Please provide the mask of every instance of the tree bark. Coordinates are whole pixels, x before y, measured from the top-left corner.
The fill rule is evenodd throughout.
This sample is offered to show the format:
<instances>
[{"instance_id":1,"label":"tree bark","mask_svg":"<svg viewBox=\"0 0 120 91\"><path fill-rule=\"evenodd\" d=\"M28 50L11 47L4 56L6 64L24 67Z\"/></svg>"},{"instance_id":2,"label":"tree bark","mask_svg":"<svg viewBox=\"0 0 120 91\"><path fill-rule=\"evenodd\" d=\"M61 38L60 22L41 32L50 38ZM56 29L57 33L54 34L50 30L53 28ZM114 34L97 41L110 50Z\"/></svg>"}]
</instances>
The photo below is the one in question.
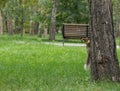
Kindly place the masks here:
<instances>
[{"instance_id":1,"label":"tree bark","mask_svg":"<svg viewBox=\"0 0 120 91\"><path fill-rule=\"evenodd\" d=\"M23 0L19 0L19 4L20 4L22 9L21 12L21 19L20 23L21 29L21 35L22 37L25 33L24 25L25 21L24 18L25 20L24 15L24 9L23 4Z\"/></svg>"},{"instance_id":2,"label":"tree bark","mask_svg":"<svg viewBox=\"0 0 120 91\"><path fill-rule=\"evenodd\" d=\"M8 32L7 19L8 18L3 15L3 30L4 32Z\"/></svg>"},{"instance_id":3,"label":"tree bark","mask_svg":"<svg viewBox=\"0 0 120 91\"><path fill-rule=\"evenodd\" d=\"M14 33L16 34L20 34L21 30L20 32L20 22L17 17L15 20L15 26Z\"/></svg>"},{"instance_id":4,"label":"tree bark","mask_svg":"<svg viewBox=\"0 0 120 91\"><path fill-rule=\"evenodd\" d=\"M49 40L55 40L55 36L56 26L56 14L57 10L58 0L54 0L54 2L53 6L51 19L50 32Z\"/></svg>"},{"instance_id":5,"label":"tree bark","mask_svg":"<svg viewBox=\"0 0 120 91\"><path fill-rule=\"evenodd\" d=\"M31 19L30 24L30 34L31 36L34 35L34 23Z\"/></svg>"},{"instance_id":6,"label":"tree bark","mask_svg":"<svg viewBox=\"0 0 120 91\"><path fill-rule=\"evenodd\" d=\"M3 33L3 19L1 11L0 12L0 35L4 34Z\"/></svg>"},{"instance_id":7,"label":"tree bark","mask_svg":"<svg viewBox=\"0 0 120 91\"><path fill-rule=\"evenodd\" d=\"M8 33L9 35L13 35L13 23L12 19L9 18L7 21Z\"/></svg>"},{"instance_id":8,"label":"tree bark","mask_svg":"<svg viewBox=\"0 0 120 91\"><path fill-rule=\"evenodd\" d=\"M118 24L118 35L120 38L120 21Z\"/></svg>"},{"instance_id":9,"label":"tree bark","mask_svg":"<svg viewBox=\"0 0 120 91\"><path fill-rule=\"evenodd\" d=\"M116 46L114 34L113 18L112 13L112 0L89 0L90 18L90 26L91 38L90 51L90 55L89 59L91 63L91 78L94 80L100 80L109 79L114 81L118 81L120 80L119 76L120 74L119 69L119 65L116 50Z\"/></svg>"},{"instance_id":10,"label":"tree bark","mask_svg":"<svg viewBox=\"0 0 120 91\"><path fill-rule=\"evenodd\" d=\"M34 25L34 34L38 34L39 24L39 22L35 22Z\"/></svg>"},{"instance_id":11,"label":"tree bark","mask_svg":"<svg viewBox=\"0 0 120 91\"><path fill-rule=\"evenodd\" d=\"M46 27L44 27L44 36L46 39L48 32L48 31Z\"/></svg>"},{"instance_id":12,"label":"tree bark","mask_svg":"<svg viewBox=\"0 0 120 91\"><path fill-rule=\"evenodd\" d=\"M42 29L42 23L39 23L38 30L38 37L42 37L42 32L41 27Z\"/></svg>"}]
</instances>

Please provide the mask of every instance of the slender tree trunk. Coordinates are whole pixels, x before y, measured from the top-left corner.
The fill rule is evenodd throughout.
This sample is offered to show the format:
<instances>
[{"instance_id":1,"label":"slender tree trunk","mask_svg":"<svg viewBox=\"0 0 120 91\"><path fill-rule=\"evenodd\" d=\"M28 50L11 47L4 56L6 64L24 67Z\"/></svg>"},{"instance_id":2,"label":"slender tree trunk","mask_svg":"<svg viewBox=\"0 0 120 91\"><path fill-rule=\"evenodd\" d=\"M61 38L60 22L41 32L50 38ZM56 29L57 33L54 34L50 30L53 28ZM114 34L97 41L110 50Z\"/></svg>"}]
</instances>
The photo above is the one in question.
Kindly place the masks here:
<instances>
[{"instance_id":1,"label":"slender tree trunk","mask_svg":"<svg viewBox=\"0 0 120 91\"><path fill-rule=\"evenodd\" d=\"M3 34L3 19L1 11L0 12L0 35Z\"/></svg>"},{"instance_id":2,"label":"slender tree trunk","mask_svg":"<svg viewBox=\"0 0 120 91\"><path fill-rule=\"evenodd\" d=\"M48 32L48 31L46 27L44 27L44 36L46 39Z\"/></svg>"},{"instance_id":3,"label":"slender tree trunk","mask_svg":"<svg viewBox=\"0 0 120 91\"><path fill-rule=\"evenodd\" d=\"M118 81L120 80L119 76L120 74L119 69L119 65L116 50L116 46L114 34L113 20L112 11L112 0L89 0L90 18L90 26L91 38L90 51L90 55L89 59L91 63L91 76L93 80L100 80L109 79L114 81Z\"/></svg>"},{"instance_id":4,"label":"slender tree trunk","mask_svg":"<svg viewBox=\"0 0 120 91\"><path fill-rule=\"evenodd\" d=\"M22 9L22 13L21 26L21 35L22 37L25 33L24 26L24 16L23 7Z\"/></svg>"},{"instance_id":5,"label":"slender tree trunk","mask_svg":"<svg viewBox=\"0 0 120 91\"><path fill-rule=\"evenodd\" d=\"M15 21L15 27L14 32L15 34L19 34L20 32L20 28L18 18L16 18Z\"/></svg>"},{"instance_id":6,"label":"slender tree trunk","mask_svg":"<svg viewBox=\"0 0 120 91\"><path fill-rule=\"evenodd\" d=\"M38 37L42 37L42 30L41 32L42 23L39 23L38 32Z\"/></svg>"},{"instance_id":7,"label":"slender tree trunk","mask_svg":"<svg viewBox=\"0 0 120 91\"><path fill-rule=\"evenodd\" d=\"M34 35L34 23L31 19L30 24L30 34L31 36Z\"/></svg>"},{"instance_id":8,"label":"slender tree trunk","mask_svg":"<svg viewBox=\"0 0 120 91\"><path fill-rule=\"evenodd\" d=\"M35 22L34 25L34 34L37 34L38 33L39 23L40 22Z\"/></svg>"},{"instance_id":9,"label":"slender tree trunk","mask_svg":"<svg viewBox=\"0 0 120 91\"><path fill-rule=\"evenodd\" d=\"M23 0L19 0L19 4L20 4L22 9L21 14L21 22L20 20L21 24L21 35L22 37L25 33L24 24L25 21L24 18L25 20L24 15L24 10L23 3L24 5L23 1L24 2Z\"/></svg>"},{"instance_id":10,"label":"slender tree trunk","mask_svg":"<svg viewBox=\"0 0 120 91\"><path fill-rule=\"evenodd\" d=\"M55 36L56 26L56 14L57 10L58 0L54 0L54 2L53 6L51 19L50 32L49 40L55 40Z\"/></svg>"},{"instance_id":11,"label":"slender tree trunk","mask_svg":"<svg viewBox=\"0 0 120 91\"><path fill-rule=\"evenodd\" d=\"M13 23L12 19L9 18L7 21L8 33L9 35L13 35Z\"/></svg>"},{"instance_id":12,"label":"slender tree trunk","mask_svg":"<svg viewBox=\"0 0 120 91\"><path fill-rule=\"evenodd\" d=\"M118 24L118 35L120 38L120 21Z\"/></svg>"},{"instance_id":13,"label":"slender tree trunk","mask_svg":"<svg viewBox=\"0 0 120 91\"><path fill-rule=\"evenodd\" d=\"M7 19L8 18L3 16L3 30L4 32L8 32Z\"/></svg>"},{"instance_id":14,"label":"slender tree trunk","mask_svg":"<svg viewBox=\"0 0 120 91\"><path fill-rule=\"evenodd\" d=\"M118 25L118 30L119 42L119 48L120 46L120 21Z\"/></svg>"}]
</instances>

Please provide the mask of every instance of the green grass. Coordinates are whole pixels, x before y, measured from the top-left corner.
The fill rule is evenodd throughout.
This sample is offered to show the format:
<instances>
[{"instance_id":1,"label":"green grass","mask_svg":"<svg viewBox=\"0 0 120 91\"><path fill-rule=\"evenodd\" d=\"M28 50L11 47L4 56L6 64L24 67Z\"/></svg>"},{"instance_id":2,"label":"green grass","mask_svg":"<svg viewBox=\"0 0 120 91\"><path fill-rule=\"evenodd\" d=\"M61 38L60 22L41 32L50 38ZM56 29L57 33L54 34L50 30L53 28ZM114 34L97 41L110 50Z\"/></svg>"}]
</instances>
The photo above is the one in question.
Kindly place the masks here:
<instances>
[{"instance_id":1,"label":"green grass","mask_svg":"<svg viewBox=\"0 0 120 91\"><path fill-rule=\"evenodd\" d=\"M27 36L25 37L15 36L11 36L3 35L5 36L0 36L0 91L119 91L120 89L120 85L119 83L109 82L108 81L104 82L95 82L90 80L90 75L89 71L85 71L83 68L84 62L86 58L86 51L85 47L71 47L63 46L45 45L40 38ZM118 50L118 54L120 54L120 50Z\"/></svg>"},{"instance_id":2,"label":"green grass","mask_svg":"<svg viewBox=\"0 0 120 91\"><path fill-rule=\"evenodd\" d=\"M120 46L120 38L116 38L116 44Z\"/></svg>"}]
</instances>

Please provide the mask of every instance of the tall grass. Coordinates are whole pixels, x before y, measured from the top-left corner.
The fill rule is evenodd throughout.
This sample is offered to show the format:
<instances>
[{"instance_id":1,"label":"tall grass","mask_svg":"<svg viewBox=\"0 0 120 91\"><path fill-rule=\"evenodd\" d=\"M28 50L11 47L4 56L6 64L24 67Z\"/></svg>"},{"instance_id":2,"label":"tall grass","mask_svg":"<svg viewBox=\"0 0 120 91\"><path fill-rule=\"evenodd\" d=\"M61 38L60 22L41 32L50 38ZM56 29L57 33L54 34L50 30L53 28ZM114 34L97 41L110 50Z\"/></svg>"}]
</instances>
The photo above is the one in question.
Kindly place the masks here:
<instances>
[{"instance_id":1,"label":"tall grass","mask_svg":"<svg viewBox=\"0 0 120 91\"><path fill-rule=\"evenodd\" d=\"M85 47L75 47L61 46L49 45L45 45L40 38L34 37L29 37L9 36L5 35L7 36L1 36L0 39L0 91L119 91L120 89L120 84L106 81L107 82L95 82L90 80L90 72L83 69L83 66L86 59L86 51ZM120 50L118 50L118 54L120 54Z\"/></svg>"}]
</instances>

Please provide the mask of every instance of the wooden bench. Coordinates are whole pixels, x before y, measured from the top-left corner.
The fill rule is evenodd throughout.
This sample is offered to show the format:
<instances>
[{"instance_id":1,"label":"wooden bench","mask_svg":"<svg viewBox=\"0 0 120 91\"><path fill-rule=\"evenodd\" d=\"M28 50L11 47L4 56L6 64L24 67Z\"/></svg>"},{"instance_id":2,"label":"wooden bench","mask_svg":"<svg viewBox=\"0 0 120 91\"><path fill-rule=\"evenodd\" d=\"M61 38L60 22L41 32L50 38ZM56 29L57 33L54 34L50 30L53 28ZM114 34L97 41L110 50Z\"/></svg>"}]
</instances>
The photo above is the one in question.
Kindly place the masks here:
<instances>
[{"instance_id":1,"label":"wooden bench","mask_svg":"<svg viewBox=\"0 0 120 91\"><path fill-rule=\"evenodd\" d=\"M88 30L89 26L88 24L63 24L63 28L62 32L63 36L63 46L64 44L64 39L80 39L86 37L90 37L89 28Z\"/></svg>"}]
</instances>

